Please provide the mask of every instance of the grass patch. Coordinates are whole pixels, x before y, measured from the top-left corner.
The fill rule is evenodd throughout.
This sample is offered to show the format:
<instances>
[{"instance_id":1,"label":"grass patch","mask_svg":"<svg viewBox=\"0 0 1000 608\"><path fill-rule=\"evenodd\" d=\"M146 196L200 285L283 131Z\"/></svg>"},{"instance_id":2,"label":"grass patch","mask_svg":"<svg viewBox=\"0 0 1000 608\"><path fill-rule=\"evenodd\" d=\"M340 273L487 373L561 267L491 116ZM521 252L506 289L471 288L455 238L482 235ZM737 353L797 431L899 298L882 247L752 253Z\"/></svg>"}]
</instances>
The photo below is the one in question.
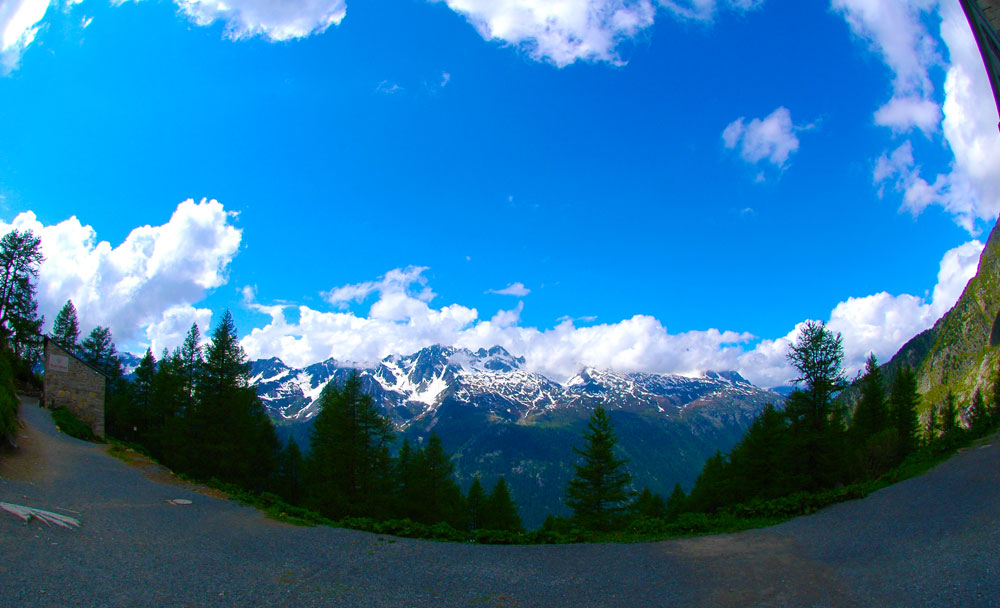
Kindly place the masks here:
<instances>
[{"instance_id":1,"label":"grass patch","mask_svg":"<svg viewBox=\"0 0 1000 608\"><path fill-rule=\"evenodd\" d=\"M78 417L65 407L59 407L51 410L51 416L57 427L60 431L72 437L95 443L104 443L104 441L95 435L89 427L81 421Z\"/></svg>"}]
</instances>

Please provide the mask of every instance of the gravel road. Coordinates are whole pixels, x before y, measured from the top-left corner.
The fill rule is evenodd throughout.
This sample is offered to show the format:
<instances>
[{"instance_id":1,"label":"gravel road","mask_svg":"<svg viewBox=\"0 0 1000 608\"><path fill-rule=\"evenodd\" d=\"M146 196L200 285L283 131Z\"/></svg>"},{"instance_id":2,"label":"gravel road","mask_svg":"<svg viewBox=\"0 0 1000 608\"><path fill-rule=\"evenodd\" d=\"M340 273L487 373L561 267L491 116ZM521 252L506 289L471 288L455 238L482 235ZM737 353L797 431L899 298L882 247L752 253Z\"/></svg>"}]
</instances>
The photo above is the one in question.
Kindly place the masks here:
<instances>
[{"instance_id":1,"label":"gravel road","mask_svg":"<svg viewBox=\"0 0 1000 608\"><path fill-rule=\"evenodd\" d=\"M1000 441L967 450L924 476L886 488L862 500L846 503L774 527L737 534L629 545L481 546L408 540L342 529L294 527L267 519L256 510L216 498L194 486L173 481L164 470L126 465L106 454L106 448L66 437L56 430L47 412L25 401L19 451L0 460L0 500L68 514L81 519L80 529L68 530L20 520L0 510L0 606L620 606L1000 606ZM190 499L191 505L172 505L171 499Z\"/></svg>"}]
</instances>

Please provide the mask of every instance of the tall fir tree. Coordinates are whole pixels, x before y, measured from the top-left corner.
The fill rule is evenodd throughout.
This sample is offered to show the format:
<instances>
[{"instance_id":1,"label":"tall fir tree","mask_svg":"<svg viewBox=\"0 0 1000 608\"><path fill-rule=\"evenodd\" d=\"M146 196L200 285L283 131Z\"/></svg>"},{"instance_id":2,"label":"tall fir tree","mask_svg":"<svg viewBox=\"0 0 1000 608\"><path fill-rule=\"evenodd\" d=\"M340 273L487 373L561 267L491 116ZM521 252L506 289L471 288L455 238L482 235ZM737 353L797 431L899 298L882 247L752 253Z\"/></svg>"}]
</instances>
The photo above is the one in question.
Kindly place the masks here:
<instances>
[{"instance_id":1,"label":"tall fir tree","mask_svg":"<svg viewBox=\"0 0 1000 608\"><path fill-rule=\"evenodd\" d=\"M731 451L725 473L730 480L725 486L730 495L728 500L739 502L758 497L769 498L780 496L794 490L789 479L789 462L792 457L787 418L771 404L767 403L741 440Z\"/></svg>"},{"instance_id":2,"label":"tall fir tree","mask_svg":"<svg viewBox=\"0 0 1000 608\"><path fill-rule=\"evenodd\" d=\"M575 475L566 489L565 502L573 511L575 519L583 526L599 530L608 530L621 523L620 518L625 509L628 496L626 488L632 478L625 467L627 459L615 457L614 451L617 441L611 422L604 408L597 407L589 419L587 428L583 435L584 448L573 448L581 461L575 465Z\"/></svg>"},{"instance_id":3,"label":"tall fir tree","mask_svg":"<svg viewBox=\"0 0 1000 608\"><path fill-rule=\"evenodd\" d=\"M859 381L860 397L852 418L850 428L851 439L855 446L863 446L869 438L881 432L890 426L888 401L883 378L875 356L872 352L867 360L864 374Z\"/></svg>"},{"instance_id":4,"label":"tall fir tree","mask_svg":"<svg viewBox=\"0 0 1000 608\"><path fill-rule=\"evenodd\" d=\"M976 389L973 396L968 415L969 429L974 435L983 435L990 427L990 415L980 390Z\"/></svg>"},{"instance_id":5,"label":"tall fir tree","mask_svg":"<svg viewBox=\"0 0 1000 608\"><path fill-rule=\"evenodd\" d=\"M110 329L106 327L96 326L81 344L80 354L84 360L107 377L113 380L122 376L122 367Z\"/></svg>"},{"instance_id":6,"label":"tall fir tree","mask_svg":"<svg viewBox=\"0 0 1000 608\"><path fill-rule=\"evenodd\" d=\"M341 387L332 382L325 387L320 397L320 410L316 417L310 436L309 481L311 499L316 508L330 517L361 516L386 517L391 509L391 463L389 447L393 439L393 431L387 418L378 411L370 396L362 392L360 376L353 372Z\"/></svg>"},{"instance_id":7,"label":"tall fir tree","mask_svg":"<svg viewBox=\"0 0 1000 608\"><path fill-rule=\"evenodd\" d=\"M193 323L186 336L182 345L175 355L177 372L179 376L181 391L181 412L193 406L196 395L198 382L204 363L204 354L201 344L201 334L197 324Z\"/></svg>"},{"instance_id":8,"label":"tall fir tree","mask_svg":"<svg viewBox=\"0 0 1000 608\"><path fill-rule=\"evenodd\" d=\"M919 438L919 417L918 410L921 398L917 388L916 374L909 366L905 366L897 372L893 381L890 396L890 416L892 420L892 426L896 429L899 443L899 454L900 460L917 449Z\"/></svg>"},{"instance_id":9,"label":"tall fir tree","mask_svg":"<svg viewBox=\"0 0 1000 608\"><path fill-rule=\"evenodd\" d=\"M468 510L469 528L472 530L480 529L485 527L485 513L487 505L487 496L478 476L476 476L469 488L466 498L466 503Z\"/></svg>"},{"instance_id":10,"label":"tall fir tree","mask_svg":"<svg viewBox=\"0 0 1000 608\"><path fill-rule=\"evenodd\" d=\"M787 357L800 374L795 380L803 385L786 398L785 413L789 420L794 459L792 463L800 487L813 490L831 486L841 480L844 470L842 415L838 414L834 396L845 387L842 364L843 352L841 335L827 329L824 323L808 321L795 342L791 347Z\"/></svg>"},{"instance_id":11,"label":"tall fir tree","mask_svg":"<svg viewBox=\"0 0 1000 608\"><path fill-rule=\"evenodd\" d=\"M939 418L939 408L937 405L933 405L928 412L927 420L925 424L923 438L924 436L924 444L928 445L937 438L938 429L940 425Z\"/></svg>"},{"instance_id":12,"label":"tall fir tree","mask_svg":"<svg viewBox=\"0 0 1000 608\"><path fill-rule=\"evenodd\" d=\"M80 336L79 323L76 309L71 299L67 301L57 314L54 320L52 331L52 336L58 344L67 349L75 352L79 347L79 334Z\"/></svg>"},{"instance_id":13,"label":"tall fir tree","mask_svg":"<svg viewBox=\"0 0 1000 608\"><path fill-rule=\"evenodd\" d=\"M250 366L239 343L234 319L227 309L213 333L198 382L198 391L189 426L195 448L189 453L191 470L196 476L207 477L215 476L241 485L252 490L265 490L272 484L275 464L279 444L273 426L255 390L250 384Z\"/></svg>"},{"instance_id":14,"label":"tall fir tree","mask_svg":"<svg viewBox=\"0 0 1000 608\"><path fill-rule=\"evenodd\" d=\"M12 230L0 238L0 334L7 342L14 357L25 362L28 368L38 360L41 346L41 327L44 320L37 314L36 284L39 267L44 260L40 247L40 239L29 230L24 231Z\"/></svg>"},{"instance_id":15,"label":"tall fir tree","mask_svg":"<svg viewBox=\"0 0 1000 608\"><path fill-rule=\"evenodd\" d=\"M515 503L512 497L508 485L502 475L497 481L487 499L483 527L490 529L517 532L523 532L524 528Z\"/></svg>"},{"instance_id":16,"label":"tall fir tree","mask_svg":"<svg viewBox=\"0 0 1000 608\"><path fill-rule=\"evenodd\" d=\"M300 449L294 438L289 437L278 458L278 493L290 504L297 505L301 503L302 499L304 480L304 460Z\"/></svg>"},{"instance_id":17,"label":"tall fir tree","mask_svg":"<svg viewBox=\"0 0 1000 608\"><path fill-rule=\"evenodd\" d=\"M950 388L947 393L944 401L939 409L941 438L950 439L957 429L957 419L958 409L956 403L956 397Z\"/></svg>"},{"instance_id":18,"label":"tall fir tree","mask_svg":"<svg viewBox=\"0 0 1000 608\"><path fill-rule=\"evenodd\" d=\"M666 501L666 510L665 517L667 521L674 521L686 508L687 497L680 483L676 483L671 493Z\"/></svg>"},{"instance_id":19,"label":"tall fir tree","mask_svg":"<svg viewBox=\"0 0 1000 608\"><path fill-rule=\"evenodd\" d=\"M417 521L431 524L441 522L447 522L457 529L467 528L467 511L461 491L453 477L453 465L438 436L433 432L422 448L414 451L411 461L411 491L417 502L413 507L413 518Z\"/></svg>"},{"instance_id":20,"label":"tall fir tree","mask_svg":"<svg viewBox=\"0 0 1000 608\"><path fill-rule=\"evenodd\" d=\"M662 496L651 491L648 487L644 487L631 504L630 509L633 515L643 518L665 519L667 512L666 503Z\"/></svg>"}]
</instances>

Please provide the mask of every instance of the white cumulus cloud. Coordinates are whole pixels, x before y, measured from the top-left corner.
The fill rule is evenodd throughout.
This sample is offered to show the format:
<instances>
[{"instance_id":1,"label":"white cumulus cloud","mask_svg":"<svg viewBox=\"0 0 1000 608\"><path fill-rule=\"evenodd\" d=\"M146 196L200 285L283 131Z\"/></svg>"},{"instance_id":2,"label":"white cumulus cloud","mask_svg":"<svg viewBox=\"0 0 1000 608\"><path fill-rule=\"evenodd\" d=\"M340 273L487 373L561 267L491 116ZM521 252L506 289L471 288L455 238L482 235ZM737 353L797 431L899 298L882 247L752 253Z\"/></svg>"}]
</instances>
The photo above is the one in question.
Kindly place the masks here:
<instances>
[{"instance_id":1,"label":"white cumulus cloud","mask_svg":"<svg viewBox=\"0 0 1000 608\"><path fill-rule=\"evenodd\" d=\"M157 348L176 346L193 321L206 327L211 313L206 309L196 309L192 305L202 299L208 291L225 283L227 267L239 248L242 232L230 223L231 216L218 201L186 201L179 204L167 223L157 226L143 226L132 230L123 242L113 247L108 241L99 241L95 228L83 224L75 216L53 225L43 225L30 210L20 214L9 224L0 223L0 234L15 229L29 229L41 237L41 249L46 259L39 270L38 297L40 312L46 316L48 327L66 300L71 299L77 309L84 332L97 325L110 326L117 343L147 339Z\"/></svg>"},{"instance_id":2,"label":"white cumulus cloud","mask_svg":"<svg viewBox=\"0 0 1000 608\"><path fill-rule=\"evenodd\" d=\"M208 25L216 21L225 22L227 36L236 39L261 36L273 41L282 41L301 38L326 31L331 25L338 25L346 15L347 4L344 0L174 0L181 11L199 25Z\"/></svg>"},{"instance_id":3,"label":"white cumulus cloud","mask_svg":"<svg viewBox=\"0 0 1000 608\"><path fill-rule=\"evenodd\" d=\"M730 123L724 130L722 136L725 146L730 149L739 148L742 159L753 164L766 160L777 167L783 167L790 154L798 150L799 141L795 131L803 129L793 124L789 109L780 106L763 119L755 118L746 124L744 116Z\"/></svg>"},{"instance_id":4,"label":"white cumulus cloud","mask_svg":"<svg viewBox=\"0 0 1000 608\"><path fill-rule=\"evenodd\" d=\"M832 0L832 8L843 15L853 33L866 42L872 50L880 54L883 60L893 73L893 97L875 113L875 123L903 132L915 126L927 133L937 129L941 110L931 98L933 88L929 73L929 68L941 61L933 38L923 25L922 16L937 7L938 0L910 0L903 2L896 0Z\"/></svg>"},{"instance_id":5,"label":"white cumulus cloud","mask_svg":"<svg viewBox=\"0 0 1000 608\"><path fill-rule=\"evenodd\" d=\"M0 5L0 75L5 75L17 68L21 55L34 40L37 33L42 26L41 22L49 7L50 0L4 0Z\"/></svg>"},{"instance_id":6,"label":"white cumulus cloud","mask_svg":"<svg viewBox=\"0 0 1000 608\"><path fill-rule=\"evenodd\" d=\"M931 204L941 206L954 217L956 223L976 235L979 230L978 222L991 222L1000 212L1000 173L997 169L997 160L1000 156L1000 133L997 128L998 115L983 63L969 25L959 3L922 0L903 2L892 0L833 0L833 8L842 14L855 34L879 54L893 75L893 97L874 113L876 124L891 128L898 135L915 127L925 134L941 132L945 136L941 142L955 156L949 166L930 175L925 175L909 141L882 155L875 168L875 180L882 190L887 182L902 196L902 207L916 215ZM930 76L932 68L946 68L943 103L937 102ZM940 21L940 38L947 50L945 58L924 23Z\"/></svg>"},{"instance_id":7,"label":"white cumulus cloud","mask_svg":"<svg viewBox=\"0 0 1000 608\"><path fill-rule=\"evenodd\" d=\"M786 336L761 340L746 332L711 329L672 334L656 317L639 314L615 323L581 326L565 317L555 327L544 329L520 325L523 301L512 310L500 310L487 320L475 309L457 304L433 307L429 298L417 296L428 292L423 267L393 270L378 280L361 284L356 293L379 294L366 313L321 311L298 305L299 322L293 324L286 319L287 305L266 306L250 302L253 308L269 316L271 321L244 337L243 344L251 358L277 356L292 366L303 366L332 357L344 361L370 365L390 354L408 354L437 343L474 349L499 345L526 358L527 368L562 382L585 367L633 371L697 375L709 370L737 370L761 386L774 386L789 382L796 374L785 356L805 322L797 324ZM931 325L956 302L968 280L975 274L983 244L974 240L944 253L930 300L909 294L893 295L884 292L868 296L850 298L834 306L827 321L829 328L842 334L845 353L845 368L852 374L862 368L869 352L886 361L908 340Z\"/></svg>"},{"instance_id":8,"label":"white cumulus cloud","mask_svg":"<svg viewBox=\"0 0 1000 608\"><path fill-rule=\"evenodd\" d=\"M487 293L502 295L508 295L522 297L531 293L531 290L527 288L520 282L515 282L502 289L496 290L487 290Z\"/></svg>"}]
</instances>

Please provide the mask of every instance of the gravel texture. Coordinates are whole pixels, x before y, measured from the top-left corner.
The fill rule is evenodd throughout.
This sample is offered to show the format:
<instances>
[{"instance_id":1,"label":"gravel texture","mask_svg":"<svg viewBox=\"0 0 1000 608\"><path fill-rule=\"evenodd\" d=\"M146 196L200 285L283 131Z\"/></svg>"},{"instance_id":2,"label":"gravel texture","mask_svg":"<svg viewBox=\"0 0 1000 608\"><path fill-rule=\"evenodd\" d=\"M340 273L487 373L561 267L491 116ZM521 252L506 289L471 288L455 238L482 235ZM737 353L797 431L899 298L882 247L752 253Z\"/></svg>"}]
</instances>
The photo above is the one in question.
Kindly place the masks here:
<instances>
[{"instance_id":1,"label":"gravel texture","mask_svg":"<svg viewBox=\"0 0 1000 608\"><path fill-rule=\"evenodd\" d=\"M20 450L0 459L0 500L77 516L83 524L76 530L51 528L0 512L0 606L608 606L1000 606L1000 442L969 449L925 475L880 491L862 500L844 503L774 527L737 534L639 544L535 546L482 546L421 541L339 529L295 527L270 520L257 511L213 496L202 488L172 480L168 472L148 466L129 466L106 454L106 448L60 435L46 412L27 400L21 410L26 425L19 438Z\"/></svg>"}]
</instances>

